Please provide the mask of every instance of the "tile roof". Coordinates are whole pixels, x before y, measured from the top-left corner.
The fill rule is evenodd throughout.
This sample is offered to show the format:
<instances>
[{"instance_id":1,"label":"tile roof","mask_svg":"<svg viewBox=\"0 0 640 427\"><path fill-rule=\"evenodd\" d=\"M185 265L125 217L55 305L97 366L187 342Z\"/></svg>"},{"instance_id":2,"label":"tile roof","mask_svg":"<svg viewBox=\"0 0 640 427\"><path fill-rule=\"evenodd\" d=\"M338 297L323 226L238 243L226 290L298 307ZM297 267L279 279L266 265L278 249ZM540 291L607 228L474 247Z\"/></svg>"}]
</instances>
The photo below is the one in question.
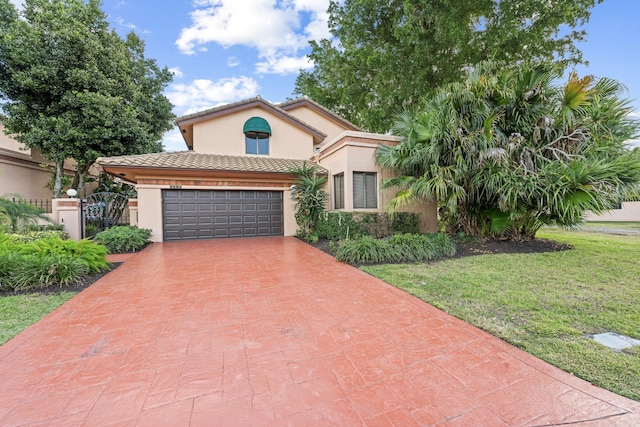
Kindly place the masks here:
<instances>
[{"instance_id":1,"label":"tile roof","mask_svg":"<svg viewBox=\"0 0 640 427\"><path fill-rule=\"evenodd\" d=\"M274 112L299 126L303 127L309 132L314 133L323 138L326 137L326 134L291 114L282 109L277 105L265 100L262 97L258 96L256 97L220 106L179 117L174 120L176 124L180 127L187 122L197 121L212 115L235 111L256 106L261 106ZM328 110L330 114L336 115Z\"/></svg>"},{"instance_id":2,"label":"tile roof","mask_svg":"<svg viewBox=\"0 0 640 427\"><path fill-rule=\"evenodd\" d=\"M294 99L289 100L275 105L286 112L291 108L296 107L303 104L307 104L313 106L318 110L323 112L327 115L340 122L355 131L363 131L360 127L352 123L344 118L333 111L322 105L312 99L305 96L300 98Z\"/></svg>"},{"instance_id":3,"label":"tile roof","mask_svg":"<svg viewBox=\"0 0 640 427\"><path fill-rule=\"evenodd\" d=\"M205 170L253 172L288 173L292 169L303 165L304 160L284 159L256 156L232 156L198 153L191 151L169 152L113 157L103 157L96 159L99 166L114 167L157 168L191 170ZM321 171L326 172L324 168L317 166Z\"/></svg>"}]
</instances>

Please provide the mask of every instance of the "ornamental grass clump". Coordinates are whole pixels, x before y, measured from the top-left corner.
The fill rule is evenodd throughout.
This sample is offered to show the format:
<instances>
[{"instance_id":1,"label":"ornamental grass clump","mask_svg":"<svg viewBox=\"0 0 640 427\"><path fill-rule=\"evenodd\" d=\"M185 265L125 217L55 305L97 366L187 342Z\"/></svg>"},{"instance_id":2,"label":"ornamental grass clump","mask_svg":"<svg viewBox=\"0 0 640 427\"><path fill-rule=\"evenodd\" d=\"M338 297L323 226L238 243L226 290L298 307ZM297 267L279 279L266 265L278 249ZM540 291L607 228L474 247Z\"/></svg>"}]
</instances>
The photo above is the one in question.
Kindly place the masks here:
<instances>
[{"instance_id":1,"label":"ornamental grass clump","mask_svg":"<svg viewBox=\"0 0 640 427\"><path fill-rule=\"evenodd\" d=\"M388 263L429 261L455 255L455 246L449 237L445 234L440 233L420 234L397 234L385 239L375 239L369 236L365 236L360 239L341 241L336 254L336 259L352 264L373 264Z\"/></svg>"},{"instance_id":2,"label":"ornamental grass clump","mask_svg":"<svg viewBox=\"0 0 640 427\"><path fill-rule=\"evenodd\" d=\"M92 272L99 272L108 269L109 265L106 259L107 250L102 246L88 240L76 241L64 240L59 237L51 237L27 243L13 241L9 235L0 234L0 291L22 291L32 289L45 288L56 285L61 286L77 283L86 275Z\"/></svg>"}]
</instances>

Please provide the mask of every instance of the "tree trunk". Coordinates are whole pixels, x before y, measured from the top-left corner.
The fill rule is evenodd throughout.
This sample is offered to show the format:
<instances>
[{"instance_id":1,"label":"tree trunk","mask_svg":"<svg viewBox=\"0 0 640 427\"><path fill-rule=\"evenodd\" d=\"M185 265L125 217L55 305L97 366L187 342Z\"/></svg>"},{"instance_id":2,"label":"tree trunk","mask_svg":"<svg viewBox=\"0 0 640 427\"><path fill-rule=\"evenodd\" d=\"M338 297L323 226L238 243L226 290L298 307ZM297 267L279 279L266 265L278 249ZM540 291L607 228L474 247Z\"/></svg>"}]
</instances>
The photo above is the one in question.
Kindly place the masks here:
<instances>
[{"instance_id":1,"label":"tree trunk","mask_svg":"<svg viewBox=\"0 0 640 427\"><path fill-rule=\"evenodd\" d=\"M90 165L81 164L79 163L76 168L76 170L73 181L72 186L78 192L79 196L85 184L84 179L90 167Z\"/></svg>"},{"instance_id":2,"label":"tree trunk","mask_svg":"<svg viewBox=\"0 0 640 427\"><path fill-rule=\"evenodd\" d=\"M64 160L60 161L57 161L55 165L55 178L53 190L53 198L60 198L61 193L62 189L62 179L64 171Z\"/></svg>"}]
</instances>

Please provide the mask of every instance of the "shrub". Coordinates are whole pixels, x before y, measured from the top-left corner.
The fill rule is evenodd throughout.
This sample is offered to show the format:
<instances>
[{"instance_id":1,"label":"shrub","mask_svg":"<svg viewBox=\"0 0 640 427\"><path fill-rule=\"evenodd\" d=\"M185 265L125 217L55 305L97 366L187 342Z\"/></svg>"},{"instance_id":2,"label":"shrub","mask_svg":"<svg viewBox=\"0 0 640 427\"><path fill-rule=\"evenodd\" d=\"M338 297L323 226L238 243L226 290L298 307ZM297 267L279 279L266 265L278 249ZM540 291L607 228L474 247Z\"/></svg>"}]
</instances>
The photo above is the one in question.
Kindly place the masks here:
<instances>
[{"instance_id":1,"label":"shrub","mask_svg":"<svg viewBox=\"0 0 640 427\"><path fill-rule=\"evenodd\" d=\"M345 262L355 264L384 263L395 259L393 251L394 249L383 240L375 239L370 236L364 236L358 239L345 241L341 243L336 253L336 259Z\"/></svg>"},{"instance_id":2,"label":"shrub","mask_svg":"<svg viewBox=\"0 0 640 427\"><path fill-rule=\"evenodd\" d=\"M449 237L443 233L420 234L412 234L406 233L395 235L385 239L375 239L370 236L365 236L359 239L342 241L336 253L336 260L354 264L427 261L455 255L455 246Z\"/></svg>"},{"instance_id":3,"label":"shrub","mask_svg":"<svg viewBox=\"0 0 640 427\"><path fill-rule=\"evenodd\" d=\"M23 233L16 233L10 235L10 239L14 242L28 243L31 242L52 237L57 237L64 240L68 239L68 234L63 231L53 230L43 230L39 231L30 231Z\"/></svg>"},{"instance_id":4,"label":"shrub","mask_svg":"<svg viewBox=\"0 0 640 427\"><path fill-rule=\"evenodd\" d=\"M17 291L48 287L57 284L61 286L72 283L76 283L86 272L84 264L78 259L63 255L46 255L34 254L26 255L13 252L0 253L0 290L10 290Z\"/></svg>"},{"instance_id":5,"label":"shrub","mask_svg":"<svg viewBox=\"0 0 640 427\"><path fill-rule=\"evenodd\" d=\"M391 216L387 213L371 212L344 212L333 211L322 213L314 225L314 232L318 237L333 240L342 240L364 236L370 236L378 238L386 237L398 232L407 233L418 233L419 231L417 214L404 212L398 212Z\"/></svg>"},{"instance_id":6,"label":"shrub","mask_svg":"<svg viewBox=\"0 0 640 427\"><path fill-rule=\"evenodd\" d=\"M134 226L116 226L101 232L95 235L94 241L104 246L112 253L116 253L133 252L141 249L145 245L150 242L151 230L139 228Z\"/></svg>"},{"instance_id":7,"label":"shrub","mask_svg":"<svg viewBox=\"0 0 640 427\"><path fill-rule=\"evenodd\" d=\"M19 252L24 255L36 254L42 256L54 255L57 256L64 256L76 259L84 266L86 272L99 272L108 268L108 264L106 257L108 252L105 247L87 239L79 241L67 240L63 240L57 237L51 237L24 244L19 248Z\"/></svg>"}]
</instances>

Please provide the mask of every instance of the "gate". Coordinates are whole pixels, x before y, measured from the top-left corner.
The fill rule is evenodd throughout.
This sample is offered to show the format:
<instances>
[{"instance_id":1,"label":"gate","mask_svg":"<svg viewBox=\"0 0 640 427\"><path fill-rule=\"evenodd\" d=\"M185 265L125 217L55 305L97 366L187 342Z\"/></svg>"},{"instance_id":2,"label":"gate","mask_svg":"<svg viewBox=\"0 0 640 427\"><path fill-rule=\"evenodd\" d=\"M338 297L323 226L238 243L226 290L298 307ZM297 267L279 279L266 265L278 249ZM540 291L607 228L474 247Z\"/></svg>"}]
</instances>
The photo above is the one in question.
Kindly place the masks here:
<instances>
[{"instance_id":1,"label":"gate","mask_svg":"<svg viewBox=\"0 0 640 427\"><path fill-rule=\"evenodd\" d=\"M81 203L82 215L82 237L92 237L99 232L116 225L125 224L129 225L128 197L118 193L106 192L101 192L92 194L83 199Z\"/></svg>"}]
</instances>

